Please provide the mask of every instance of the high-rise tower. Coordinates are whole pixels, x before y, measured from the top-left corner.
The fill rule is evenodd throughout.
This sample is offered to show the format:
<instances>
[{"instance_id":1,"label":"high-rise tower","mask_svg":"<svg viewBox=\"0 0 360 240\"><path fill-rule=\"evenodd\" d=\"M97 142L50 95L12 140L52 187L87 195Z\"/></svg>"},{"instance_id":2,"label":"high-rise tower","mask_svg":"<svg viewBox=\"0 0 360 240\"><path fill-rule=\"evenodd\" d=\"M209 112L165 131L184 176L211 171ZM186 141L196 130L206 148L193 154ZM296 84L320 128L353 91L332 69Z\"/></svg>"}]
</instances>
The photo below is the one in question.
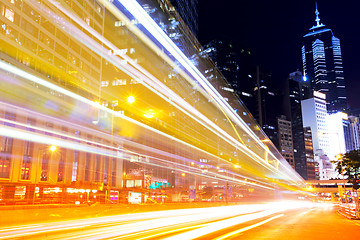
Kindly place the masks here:
<instances>
[{"instance_id":1,"label":"high-rise tower","mask_svg":"<svg viewBox=\"0 0 360 240\"><path fill-rule=\"evenodd\" d=\"M324 24L320 23L319 12L316 5L315 15L316 13L316 25L310 28L310 32L304 35L304 44L302 48L303 72L306 77L311 83L312 89L326 94L327 98L327 105L328 112L344 111L347 107L344 76L341 50L340 43L340 39L335 37L331 29L327 28Z\"/></svg>"},{"instance_id":2,"label":"high-rise tower","mask_svg":"<svg viewBox=\"0 0 360 240\"><path fill-rule=\"evenodd\" d=\"M198 34L198 10L197 12L198 6L198 0L170 0L170 1L174 6L176 10L184 21L188 26L194 35L197 36Z\"/></svg>"}]
</instances>

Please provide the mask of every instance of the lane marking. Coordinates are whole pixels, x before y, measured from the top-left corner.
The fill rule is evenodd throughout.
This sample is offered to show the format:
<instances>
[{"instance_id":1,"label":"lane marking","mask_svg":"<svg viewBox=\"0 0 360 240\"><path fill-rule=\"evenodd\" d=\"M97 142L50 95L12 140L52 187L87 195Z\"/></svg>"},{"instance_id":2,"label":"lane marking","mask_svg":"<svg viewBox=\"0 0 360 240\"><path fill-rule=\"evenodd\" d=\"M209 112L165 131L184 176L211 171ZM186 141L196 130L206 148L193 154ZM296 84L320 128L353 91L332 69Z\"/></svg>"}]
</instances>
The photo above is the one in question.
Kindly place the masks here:
<instances>
[{"instance_id":1,"label":"lane marking","mask_svg":"<svg viewBox=\"0 0 360 240\"><path fill-rule=\"evenodd\" d=\"M137 240L142 240L149 239L173 233L181 231L184 231L193 229L201 227L208 225L209 224L199 224L201 225L190 226L188 227L178 228L164 232L159 233L151 235L145 236L146 237L137 238ZM145 232L139 232L131 234L130 234L123 236L121 236L113 238L111 239L118 239L127 238L135 235L139 235L145 233ZM157 229L152 229L147 231L146 232L157 231L155 230Z\"/></svg>"},{"instance_id":2,"label":"lane marking","mask_svg":"<svg viewBox=\"0 0 360 240\"><path fill-rule=\"evenodd\" d=\"M260 222L243 228L221 236L222 237L215 238L215 240L221 240L226 239L232 236L248 230L255 228L271 221L280 217L284 216L284 214L280 214L275 216Z\"/></svg>"}]
</instances>

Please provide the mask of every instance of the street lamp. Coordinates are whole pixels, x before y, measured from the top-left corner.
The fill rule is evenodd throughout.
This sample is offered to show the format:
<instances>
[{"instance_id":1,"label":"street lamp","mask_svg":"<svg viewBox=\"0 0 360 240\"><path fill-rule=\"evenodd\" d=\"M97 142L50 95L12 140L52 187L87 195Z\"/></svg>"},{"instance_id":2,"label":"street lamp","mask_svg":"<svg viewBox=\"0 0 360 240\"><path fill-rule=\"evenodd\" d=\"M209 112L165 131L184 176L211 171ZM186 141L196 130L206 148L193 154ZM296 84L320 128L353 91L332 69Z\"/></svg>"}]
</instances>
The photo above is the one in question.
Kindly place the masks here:
<instances>
[{"instance_id":1,"label":"street lamp","mask_svg":"<svg viewBox=\"0 0 360 240\"><path fill-rule=\"evenodd\" d=\"M56 149L56 146L52 146L54 145L50 146L49 150L53 152L56 151L57 147Z\"/></svg>"},{"instance_id":2,"label":"street lamp","mask_svg":"<svg viewBox=\"0 0 360 240\"><path fill-rule=\"evenodd\" d=\"M134 96L130 96L127 98L127 102L131 104L135 102L135 97Z\"/></svg>"}]
</instances>

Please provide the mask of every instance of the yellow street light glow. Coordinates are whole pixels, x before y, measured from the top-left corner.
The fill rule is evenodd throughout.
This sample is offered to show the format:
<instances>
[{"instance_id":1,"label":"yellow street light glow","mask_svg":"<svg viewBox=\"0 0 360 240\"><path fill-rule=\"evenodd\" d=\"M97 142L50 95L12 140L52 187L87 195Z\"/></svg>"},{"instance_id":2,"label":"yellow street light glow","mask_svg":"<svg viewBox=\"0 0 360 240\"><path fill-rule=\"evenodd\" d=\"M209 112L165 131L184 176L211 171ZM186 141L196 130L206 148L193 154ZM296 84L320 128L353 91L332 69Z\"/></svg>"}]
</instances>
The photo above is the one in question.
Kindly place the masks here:
<instances>
[{"instance_id":1,"label":"yellow street light glow","mask_svg":"<svg viewBox=\"0 0 360 240\"><path fill-rule=\"evenodd\" d=\"M181 176L184 177L185 177L185 173L182 173Z\"/></svg>"},{"instance_id":2,"label":"yellow street light glow","mask_svg":"<svg viewBox=\"0 0 360 240\"><path fill-rule=\"evenodd\" d=\"M127 102L131 104L135 102L135 97L134 96L130 96L127 98Z\"/></svg>"},{"instance_id":3,"label":"yellow street light glow","mask_svg":"<svg viewBox=\"0 0 360 240\"><path fill-rule=\"evenodd\" d=\"M49 150L53 152L56 151L56 146L52 145L52 147L51 145L49 149L51 149Z\"/></svg>"}]
</instances>

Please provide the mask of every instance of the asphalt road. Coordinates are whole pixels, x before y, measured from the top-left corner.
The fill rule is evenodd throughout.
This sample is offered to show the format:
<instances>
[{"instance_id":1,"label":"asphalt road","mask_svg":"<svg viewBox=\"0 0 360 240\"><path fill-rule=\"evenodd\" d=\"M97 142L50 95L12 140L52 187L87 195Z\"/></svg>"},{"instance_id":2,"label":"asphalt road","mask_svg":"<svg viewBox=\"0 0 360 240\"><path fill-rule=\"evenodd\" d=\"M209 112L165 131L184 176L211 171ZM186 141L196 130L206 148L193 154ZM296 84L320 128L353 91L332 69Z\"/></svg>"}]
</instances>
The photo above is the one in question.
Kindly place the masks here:
<instances>
[{"instance_id":1,"label":"asphalt road","mask_svg":"<svg viewBox=\"0 0 360 240\"><path fill-rule=\"evenodd\" d=\"M308 209L298 209L296 210L283 212L284 215L259 226L255 226L254 225L262 221L259 219L236 226L235 228L229 229L221 233L219 232L215 235L209 235L200 239L213 239L222 234L230 234L225 239L267 240L308 240L312 239L321 240L360 240L360 220L350 220L338 214L336 205L331 207L315 207ZM238 233L233 232L241 230L241 229L245 230ZM250 230L249 226L253 226ZM231 233L235 233L232 236Z\"/></svg>"},{"instance_id":2,"label":"asphalt road","mask_svg":"<svg viewBox=\"0 0 360 240\"><path fill-rule=\"evenodd\" d=\"M347 219L337 214L335 205L324 205L301 202L277 202L275 203L228 206L205 208L177 209L172 210L125 214L73 220L31 224L17 225L0 228L0 239L138 239L177 239L181 240L192 239L254 239L258 240L267 239L303 240L312 239L360 239L360 221Z\"/></svg>"}]
</instances>

